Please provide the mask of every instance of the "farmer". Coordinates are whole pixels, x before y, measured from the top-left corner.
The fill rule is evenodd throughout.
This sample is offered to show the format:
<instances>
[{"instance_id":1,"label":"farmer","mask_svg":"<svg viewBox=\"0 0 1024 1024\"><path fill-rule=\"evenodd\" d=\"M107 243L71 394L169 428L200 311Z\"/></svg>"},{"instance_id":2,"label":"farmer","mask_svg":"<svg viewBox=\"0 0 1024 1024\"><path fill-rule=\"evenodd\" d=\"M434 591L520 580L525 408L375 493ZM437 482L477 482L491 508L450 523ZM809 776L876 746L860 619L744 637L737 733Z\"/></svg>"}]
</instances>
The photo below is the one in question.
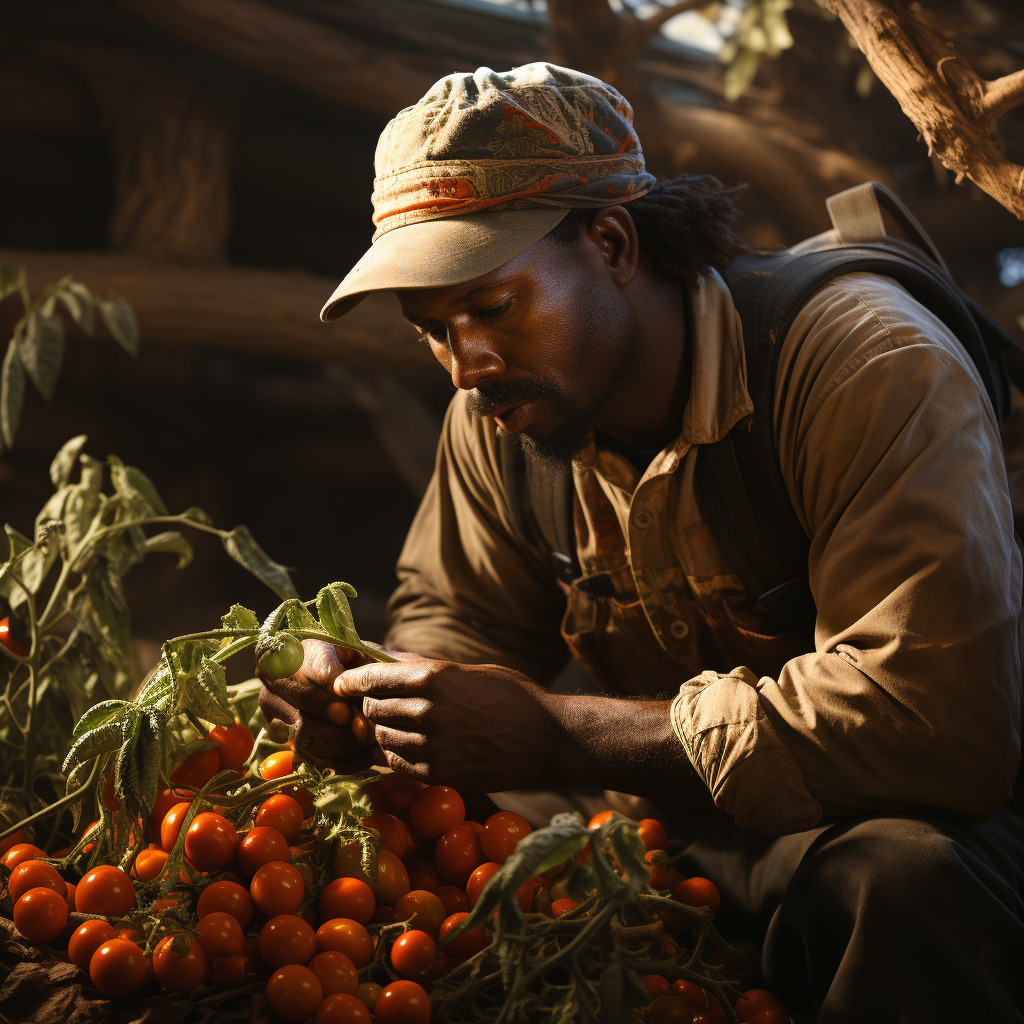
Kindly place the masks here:
<instances>
[{"instance_id":1,"label":"farmer","mask_svg":"<svg viewBox=\"0 0 1024 1024\"><path fill-rule=\"evenodd\" d=\"M764 973L789 1006L821 1022L1022 1021L1020 978L1024 941L1024 824L1006 807L1021 751L1021 570L998 425L973 364L947 327L892 279L865 273L844 275L810 296L781 344L774 402L774 446L792 506L811 541L808 578L818 612L812 638L780 630L745 590L705 517L693 470L699 450L748 425L753 409L737 315L720 271L746 250L729 225L736 212L730 192L706 176L658 182L646 171L627 101L599 80L545 64L448 76L388 125L377 147L373 244L328 300L322 318L340 317L371 291L396 291L404 312L458 388L445 420L434 475L401 553L386 645L401 661L360 666L348 653L307 642L307 661L295 679L266 682L264 712L300 726L313 754L344 768L355 741L342 701L359 702L387 764L420 780L488 794L529 816L606 790L628 793L613 806L658 809L690 840L685 866L716 881L728 905L766 928ZM546 546L517 523L504 477L501 433L520 438L522 457L537 467L572 467L572 522L581 576L561 581ZM601 696L549 692L570 651L592 672Z\"/></svg>"}]
</instances>

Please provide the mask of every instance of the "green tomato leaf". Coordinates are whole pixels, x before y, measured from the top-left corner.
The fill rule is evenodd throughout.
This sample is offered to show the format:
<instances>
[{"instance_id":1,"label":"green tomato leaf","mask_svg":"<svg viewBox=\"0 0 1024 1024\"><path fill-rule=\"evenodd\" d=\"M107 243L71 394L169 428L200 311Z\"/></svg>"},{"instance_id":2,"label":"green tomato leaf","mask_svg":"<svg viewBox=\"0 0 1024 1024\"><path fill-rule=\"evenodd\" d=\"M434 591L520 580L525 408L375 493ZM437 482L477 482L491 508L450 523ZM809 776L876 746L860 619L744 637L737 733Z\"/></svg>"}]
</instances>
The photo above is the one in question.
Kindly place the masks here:
<instances>
[{"instance_id":1,"label":"green tomato leaf","mask_svg":"<svg viewBox=\"0 0 1024 1024\"><path fill-rule=\"evenodd\" d=\"M220 618L224 629L253 630L259 630L259 623L255 612L239 604L234 604L225 615Z\"/></svg>"},{"instance_id":2,"label":"green tomato leaf","mask_svg":"<svg viewBox=\"0 0 1024 1024\"><path fill-rule=\"evenodd\" d=\"M144 543L145 554L160 553L178 554L177 569L183 569L191 562L193 555L193 549L191 544L179 531L167 531L148 537Z\"/></svg>"},{"instance_id":3,"label":"green tomato leaf","mask_svg":"<svg viewBox=\"0 0 1024 1024\"><path fill-rule=\"evenodd\" d=\"M103 753L111 752L120 748L122 742L123 730L121 721L109 721L81 735L70 749L62 767L65 774L70 774L76 766Z\"/></svg>"},{"instance_id":4,"label":"green tomato leaf","mask_svg":"<svg viewBox=\"0 0 1024 1024\"><path fill-rule=\"evenodd\" d=\"M102 321L114 339L124 349L133 356L138 355L139 341L139 333L137 320L134 311L124 300L117 298L105 298L97 301L96 305Z\"/></svg>"},{"instance_id":5,"label":"green tomato leaf","mask_svg":"<svg viewBox=\"0 0 1024 1024\"><path fill-rule=\"evenodd\" d=\"M116 721L124 717L126 709L130 706L130 702L123 700L105 700L93 706L83 714L76 725L71 737L76 740L91 731L110 722Z\"/></svg>"},{"instance_id":6,"label":"green tomato leaf","mask_svg":"<svg viewBox=\"0 0 1024 1024\"><path fill-rule=\"evenodd\" d=\"M283 599L296 598L298 595L287 569L282 565L272 560L257 543L246 526L240 525L223 537L224 548L232 558L264 583Z\"/></svg>"},{"instance_id":7,"label":"green tomato leaf","mask_svg":"<svg viewBox=\"0 0 1024 1024\"><path fill-rule=\"evenodd\" d=\"M15 333L18 344L18 354L25 369L39 393L47 402L51 399L63 359L65 340L64 323L56 316L46 316L34 310L28 313L21 326Z\"/></svg>"},{"instance_id":8,"label":"green tomato leaf","mask_svg":"<svg viewBox=\"0 0 1024 1024\"><path fill-rule=\"evenodd\" d=\"M332 583L319 592L316 602L317 612L323 629L332 636L347 643L359 642L359 637L355 627L348 597L354 595L354 589L343 583Z\"/></svg>"},{"instance_id":9,"label":"green tomato leaf","mask_svg":"<svg viewBox=\"0 0 1024 1024\"><path fill-rule=\"evenodd\" d=\"M82 331L89 335L93 335L95 320L95 304L91 291L81 282L71 279L61 283L56 292L57 297Z\"/></svg>"},{"instance_id":10,"label":"green tomato leaf","mask_svg":"<svg viewBox=\"0 0 1024 1024\"><path fill-rule=\"evenodd\" d=\"M83 434L71 439L64 444L52 461L49 470L50 478L55 488L59 490L69 483L71 474L88 439L87 435Z\"/></svg>"},{"instance_id":11,"label":"green tomato leaf","mask_svg":"<svg viewBox=\"0 0 1024 1024\"><path fill-rule=\"evenodd\" d=\"M601 826L608 829L607 836L614 856L621 870L625 872L628 887L634 894L639 892L649 883L650 869L645 860L645 849L639 836L637 824L627 819L613 819ZM603 837L599 834L594 841L596 847Z\"/></svg>"},{"instance_id":12,"label":"green tomato leaf","mask_svg":"<svg viewBox=\"0 0 1024 1024\"><path fill-rule=\"evenodd\" d=\"M288 627L294 629L320 631L320 624L309 611L305 604L300 599L296 598L285 602L285 613Z\"/></svg>"},{"instance_id":13,"label":"green tomato leaf","mask_svg":"<svg viewBox=\"0 0 1024 1024\"><path fill-rule=\"evenodd\" d=\"M134 467L126 466L117 456L109 456L107 461L110 468L111 480L118 495L131 507L143 506L144 514L166 516L168 511L156 488L144 473Z\"/></svg>"},{"instance_id":14,"label":"green tomato leaf","mask_svg":"<svg viewBox=\"0 0 1024 1024\"><path fill-rule=\"evenodd\" d=\"M9 343L0 378L0 433L7 448L13 447L13 442L21 416L25 390L25 370L18 352L18 340L16 334Z\"/></svg>"},{"instance_id":15,"label":"green tomato leaf","mask_svg":"<svg viewBox=\"0 0 1024 1024\"><path fill-rule=\"evenodd\" d=\"M602 971L598 991L600 1003L600 1017L603 1024L635 1024L637 1018L632 1008L643 1006L650 1002L650 994L636 972L627 967L622 949L616 946Z\"/></svg>"},{"instance_id":16,"label":"green tomato leaf","mask_svg":"<svg viewBox=\"0 0 1024 1024\"><path fill-rule=\"evenodd\" d=\"M8 296L20 290L25 284L25 275L24 268L21 268L17 271L5 264L0 264L0 302Z\"/></svg>"}]
</instances>

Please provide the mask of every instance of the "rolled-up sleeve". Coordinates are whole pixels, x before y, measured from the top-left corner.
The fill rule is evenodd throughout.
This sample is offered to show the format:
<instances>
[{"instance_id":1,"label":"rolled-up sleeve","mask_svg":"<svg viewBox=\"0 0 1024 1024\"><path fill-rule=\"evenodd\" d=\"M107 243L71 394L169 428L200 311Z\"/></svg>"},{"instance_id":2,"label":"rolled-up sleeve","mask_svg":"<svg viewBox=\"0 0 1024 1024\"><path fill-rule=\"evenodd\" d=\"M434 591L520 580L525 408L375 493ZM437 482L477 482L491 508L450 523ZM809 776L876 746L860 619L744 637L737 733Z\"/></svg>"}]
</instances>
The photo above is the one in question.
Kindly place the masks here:
<instances>
[{"instance_id":1,"label":"rolled-up sleeve","mask_svg":"<svg viewBox=\"0 0 1024 1024\"><path fill-rule=\"evenodd\" d=\"M777 834L808 828L818 817L913 808L937 810L977 822L989 818L1009 793L1019 760L1021 716L1021 559L1015 536L998 426L974 366L945 326L890 279L857 273L840 279L818 292L801 312L780 352L776 417L777 450L789 493L811 539L808 576L818 610L814 652L789 660L774 680L739 669L727 675L709 672L684 684L672 707L673 726L721 808L735 814L740 824Z\"/></svg>"},{"instance_id":2,"label":"rolled-up sleeve","mask_svg":"<svg viewBox=\"0 0 1024 1024\"><path fill-rule=\"evenodd\" d=\"M389 629L384 643L394 648L468 664L497 663L522 671L538 682L547 685L569 657L559 630L566 603L544 554L521 537L513 526L501 478L493 422L470 415L465 407L465 392L458 392L447 411L433 475L396 565L399 584L388 603Z\"/></svg>"}]
</instances>

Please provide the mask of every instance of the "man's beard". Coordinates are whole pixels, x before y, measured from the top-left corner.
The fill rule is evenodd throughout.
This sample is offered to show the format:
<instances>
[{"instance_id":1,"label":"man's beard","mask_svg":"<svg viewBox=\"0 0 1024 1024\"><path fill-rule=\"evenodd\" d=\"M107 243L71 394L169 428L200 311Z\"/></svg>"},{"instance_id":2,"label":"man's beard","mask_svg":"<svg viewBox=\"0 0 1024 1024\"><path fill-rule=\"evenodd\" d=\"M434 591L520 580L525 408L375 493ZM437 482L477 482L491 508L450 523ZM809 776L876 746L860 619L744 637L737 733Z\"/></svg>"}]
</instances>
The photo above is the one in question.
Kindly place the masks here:
<instances>
[{"instance_id":1,"label":"man's beard","mask_svg":"<svg viewBox=\"0 0 1024 1024\"><path fill-rule=\"evenodd\" d=\"M534 437L522 431L515 435L526 456L554 465L566 465L590 445L595 420L615 390L626 376L635 342L635 334L630 330L621 362L607 380L598 382L599 390L593 391L586 402L581 403L570 398L550 382L537 378L521 378L505 381L483 381L467 398L467 410L474 415L487 416L502 408L544 398L552 398L560 414L556 426L543 437ZM584 365L588 358L599 359L603 356L593 339L589 339L577 349L577 367L572 379L573 383L582 382Z\"/></svg>"}]
</instances>

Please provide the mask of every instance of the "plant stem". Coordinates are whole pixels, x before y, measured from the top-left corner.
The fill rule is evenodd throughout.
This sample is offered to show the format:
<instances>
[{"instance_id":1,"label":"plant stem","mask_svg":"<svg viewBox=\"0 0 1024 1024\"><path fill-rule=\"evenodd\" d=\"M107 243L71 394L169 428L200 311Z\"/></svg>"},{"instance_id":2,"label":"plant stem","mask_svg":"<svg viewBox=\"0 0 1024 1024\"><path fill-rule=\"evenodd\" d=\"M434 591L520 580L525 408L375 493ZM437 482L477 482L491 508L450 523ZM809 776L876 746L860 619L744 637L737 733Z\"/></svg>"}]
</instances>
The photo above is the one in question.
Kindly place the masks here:
<instances>
[{"instance_id":1,"label":"plant stem","mask_svg":"<svg viewBox=\"0 0 1024 1024\"><path fill-rule=\"evenodd\" d=\"M21 829L44 817L51 812L59 810L84 794L92 784L99 769L99 759L96 759L92 770L87 780L76 790L12 826L0 834L1 841Z\"/></svg>"}]
</instances>

